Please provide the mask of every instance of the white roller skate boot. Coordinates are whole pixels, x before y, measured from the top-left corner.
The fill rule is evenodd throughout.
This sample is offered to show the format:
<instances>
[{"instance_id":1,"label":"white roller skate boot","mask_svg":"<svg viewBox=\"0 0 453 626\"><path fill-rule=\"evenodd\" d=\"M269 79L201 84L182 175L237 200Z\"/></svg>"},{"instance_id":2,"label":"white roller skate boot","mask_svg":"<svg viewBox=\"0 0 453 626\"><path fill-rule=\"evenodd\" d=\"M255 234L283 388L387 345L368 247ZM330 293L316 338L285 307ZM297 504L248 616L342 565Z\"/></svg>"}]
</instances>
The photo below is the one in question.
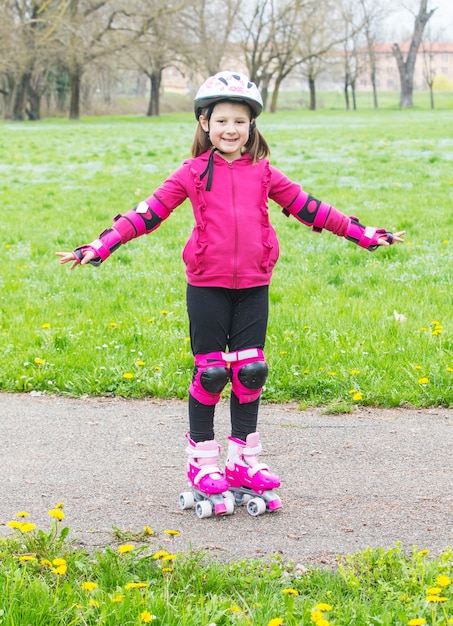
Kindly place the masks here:
<instances>
[{"instance_id":1,"label":"white roller skate boot","mask_svg":"<svg viewBox=\"0 0 453 626\"><path fill-rule=\"evenodd\" d=\"M254 517L268 511L273 511L281 508L282 504L280 498L273 490L281 485L279 477L270 472L268 466L258 462L257 457L262 449L259 439L259 432L248 434L245 442L229 436L229 443L228 458L226 464L225 473L229 486L229 490L234 496L236 505L247 504L247 512Z\"/></svg>"},{"instance_id":2,"label":"white roller skate boot","mask_svg":"<svg viewBox=\"0 0 453 626\"><path fill-rule=\"evenodd\" d=\"M187 433L188 445L186 451L188 455L187 474L191 491L181 493L179 497L181 509L195 508L195 512L199 518L209 517L213 514L218 515L232 514L234 510L234 500L228 492L228 483L222 471L217 467L217 463L220 447L216 441L212 440L195 443Z\"/></svg>"}]
</instances>

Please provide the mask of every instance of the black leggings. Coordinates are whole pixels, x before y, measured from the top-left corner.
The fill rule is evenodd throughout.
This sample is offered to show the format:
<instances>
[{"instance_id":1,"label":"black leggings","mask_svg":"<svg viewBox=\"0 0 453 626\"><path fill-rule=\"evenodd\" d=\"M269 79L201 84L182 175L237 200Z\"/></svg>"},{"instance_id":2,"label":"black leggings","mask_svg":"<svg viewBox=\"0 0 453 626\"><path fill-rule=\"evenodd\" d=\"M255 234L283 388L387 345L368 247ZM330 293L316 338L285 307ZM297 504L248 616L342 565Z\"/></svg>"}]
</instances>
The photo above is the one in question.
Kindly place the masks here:
<instances>
[{"instance_id":1,"label":"black leggings","mask_svg":"<svg viewBox=\"0 0 453 626\"><path fill-rule=\"evenodd\" d=\"M194 355L229 350L230 352L251 348L264 349L268 318L268 286L263 286L237 290L213 287L197 287L187 285L187 309L189 318L191 346ZM214 439L214 421L215 405L204 405L189 394L189 415L190 437L196 442ZM249 403L240 404L233 391L230 398L231 428L231 436L244 440L248 434L256 431L259 399Z\"/></svg>"}]
</instances>

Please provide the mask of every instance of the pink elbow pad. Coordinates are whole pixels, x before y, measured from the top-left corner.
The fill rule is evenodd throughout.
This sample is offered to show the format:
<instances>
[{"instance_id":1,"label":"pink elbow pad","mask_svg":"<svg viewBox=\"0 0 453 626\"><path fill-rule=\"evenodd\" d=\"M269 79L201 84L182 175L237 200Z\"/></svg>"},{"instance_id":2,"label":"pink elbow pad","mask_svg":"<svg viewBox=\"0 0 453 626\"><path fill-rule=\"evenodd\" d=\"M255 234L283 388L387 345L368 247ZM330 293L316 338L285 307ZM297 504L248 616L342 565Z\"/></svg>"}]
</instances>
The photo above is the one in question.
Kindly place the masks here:
<instances>
[{"instance_id":1,"label":"pink elbow pad","mask_svg":"<svg viewBox=\"0 0 453 626\"><path fill-rule=\"evenodd\" d=\"M331 206L302 191L301 191L291 205L291 206L284 210L285 215L291 214L307 226L311 226L313 231L321 232L325 225L332 208Z\"/></svg>"}]
</instances>

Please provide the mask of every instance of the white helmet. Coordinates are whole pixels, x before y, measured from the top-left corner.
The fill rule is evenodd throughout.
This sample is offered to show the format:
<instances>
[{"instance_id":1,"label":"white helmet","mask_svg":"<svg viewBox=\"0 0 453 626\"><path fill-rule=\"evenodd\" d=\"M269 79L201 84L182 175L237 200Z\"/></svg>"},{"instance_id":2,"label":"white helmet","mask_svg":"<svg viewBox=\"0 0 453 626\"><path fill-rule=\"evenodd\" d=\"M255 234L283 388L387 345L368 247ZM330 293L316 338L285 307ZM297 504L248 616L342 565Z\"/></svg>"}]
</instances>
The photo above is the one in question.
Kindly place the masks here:
<instances>
[{"instance_id":1,"label":"white helmet","mask_svg":"<svg viewBox=\"0 0 453 626\"><path fill-rule=\"evenodd\" d=\"M261 113L263 106L263 102L257 86L244 75L239 73L228 71L222 71L208 78L199 89L195 97L194 102L195 115L198 121L202 109L221 100L239 100L247 103L250 107L256 117Z\"/></svg>"}]
</instances>

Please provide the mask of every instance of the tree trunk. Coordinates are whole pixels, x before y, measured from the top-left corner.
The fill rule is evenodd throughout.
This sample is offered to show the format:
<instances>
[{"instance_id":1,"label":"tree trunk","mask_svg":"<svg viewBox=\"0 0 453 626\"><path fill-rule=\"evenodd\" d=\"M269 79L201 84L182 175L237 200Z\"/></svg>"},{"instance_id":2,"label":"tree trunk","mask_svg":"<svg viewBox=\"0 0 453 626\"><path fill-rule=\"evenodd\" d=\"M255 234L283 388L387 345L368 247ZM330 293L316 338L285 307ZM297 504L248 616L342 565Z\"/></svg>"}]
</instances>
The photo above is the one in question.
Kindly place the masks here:
<instances>
[{"instance_id":1,"label":"tree trunk","mask_svg":"<svg viewBox=\"0 0 453 626\"><path fill-rule=\"evenodd\" d=\"M374 109L378 111L378 98L377 94L376 77L376 71L373 67L373 69L371 72L370 78L372 86L373 97L373 101Z\"/></svg>"},{"instance_id":2,"label":"tree trunk","mask_svg":"<svg viewBox=\"0 0 453 626\"><path fill-rule=\"evenodd\" d=\"M41 120L40 112L41 100L41 96L38 91L34 89L30 86L28 94L28 107L26 108L26 112L29 120L32 121Z\"/></svg>"},{"instance_id":3,"label":"tree trunk","mask_svg":"<svg viewBox=\"0 0 453 626\"><path fill-rule=\"evenodd\" d=\"M277 105L279 93L279 89L283 78L277 78L275 82L271 100L270 109L270 113L275 113L277 109Z\"/></svg>"},{"instance_id":4,"label":"tree trunk","mask_svg":"<svg viewBox=\"0 0 453 626\"><path fill-rule=\"evenodd\" d=\"M426 24L436 9L427 12L427 6L428 0L420 0L420 5L418 14L415 20L414 31L406 60L404 60L400 47L396 42L393 46L393 53L396 59L399 73L401 86L400 103L400 108L409 108L413 106L413 78L418 49L420 45Z\"/></svg>"},{"instance_id":5,"label":"tree trunk","mask_svg":"<svg viewBox=\"0 0 453 626\"><path fill-rule=\"evenodd\" d=\"M162 70L158 70L151 73L150 77L150 98L147 112L147 116L160 116L160 90L162 75Z\"/></svg>"},{"instance_id":6,"label":"tree trunk","mask_svg":"<svg viewBox=\"0 0 453 626\"><path fill-rule=\"evenodd\" d=\"M349 90L348 92L349 84L349 80L347 76L345 77L344 88L344 92L345 100L346 110L350 111L349 94Z\"/></svg>"},{"instance_id":7,"label":"tree trunk","mask_svg":"<svg viewBox=\"0 0 453 626\"><path fill-rule=\"evenodd\" d=\"M316 109L316 92L315 81L314 77L310 76L309 75L308 81L309 85L310 101L309 110L311 111L315 111Z\"/></svg>"},{"instance_id":8,"label":"tree trunk","mask_svg":"<svg viewBox=\"0 0 453 626\"><path fill-rule=\"evenodd\" d=\"M351 84L351 90L353 106L353 110L356 111L357 109L356 96L355 81L352 81Z\"/></svg>"},{"instance_id":9,"label":"tree trunk","mask_svg":"<svg viewBox=\"0 0 453 626\"><path fill-rule=\"evenodd\" d=\"M16 121L23 121L25 118L26 96L30 79L30 74L27 72L22 75L20 81L16 85L14 96L13 108L12 113L12 119Z\"/></svg>"},{"instance_id":10,"label":"tree trunk","mask_svg":"<svg viewBox=\"0 0 453 626\"><path fill-rule=\"evenodd\" d=\"M80 119L80 98L81 76L81 72L80 68L76 66L69 74L70 78L70 96L69 115L69 119L74 120Z\"/></svg>"}]
</instances>

